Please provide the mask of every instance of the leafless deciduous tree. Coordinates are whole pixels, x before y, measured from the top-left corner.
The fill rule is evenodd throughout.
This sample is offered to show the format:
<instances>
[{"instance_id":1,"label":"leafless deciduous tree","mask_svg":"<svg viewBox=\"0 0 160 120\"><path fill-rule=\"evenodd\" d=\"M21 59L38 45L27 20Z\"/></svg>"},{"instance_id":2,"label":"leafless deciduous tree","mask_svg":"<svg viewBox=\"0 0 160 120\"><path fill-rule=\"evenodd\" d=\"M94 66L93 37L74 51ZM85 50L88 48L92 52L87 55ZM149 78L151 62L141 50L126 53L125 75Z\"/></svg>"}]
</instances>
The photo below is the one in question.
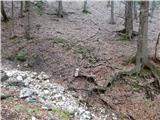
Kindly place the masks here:
<instances>
[{"instance_id":1,"label":"leafless deciduous tree","mask_svg":"<svg viewBox=\"0 0 160 120\"><path fill-rule=\"evenodd\" d=\"M134 19L138 20L136 19L138 19L137 12L136 1L133 1L133 5L134 15Z\"/></svg>"},{"instance_id":2,"label":"leafless deciduous tree","mask_svg":"<svg viewBox=\"0 0 160 120\"><path fill-rule=\"evenodd\" d=\"M28 7L27 6L27 2L29 1L25 1L24 12L27 12Z\"/></svg>"},{"instance_id":3,"label":"leafless deciduous tree","mask_svg":"<svg viewBox=\"0 0 160 120\"><path fill-rule=\"evenodd\" d=\"M133 34L133 15L132 11L133 5L133 1L126 1L125 10L125 30L127 35L130 40L131 40L131 38Z\"/></svg>"},{"instance_id":4,"label":"leafless deciduous tree","mask_svg":"<svg viewBox=\"0 0 160 120\"><path fill-rule=\"evenodd\" d=\"M9 21L9 20L6 13L4 8L4 4L2 0L1 3L1 13L3 17L3 21L5 22Z\"/></svg>"},{"instance_id":5,"label":"leafless deciduous tree","mask_svg":"<svg viewBox=\"0 0 160 120\"><path fill-rule=\"evenodd\" d=\"M107 5L107 7L110 7L111 6L111 2L112 1L108 0Z\"/></svg>"},{"instance_id":6,"label":"leafless deciduous tree","mask_svg":"<svg viewBox=\"0 0 160 120\"><path fill-rule=\"evenodd\" d=\"M14 1L12 0L12 12L11 10L12 14L11 12L12 18L12 26L11 29L12 27L11 32L11 38L14 38L15 37L14 24Z\"/></svg>"},{"instance_id":7,"label":"leafless deciduous tree","mask_svg":"<svg viewBox=\"0 0 160 120\"><path fill-rule=\"evenodd\" d=\"M137 46L136 61L136 66L138 73L141 69L141 68L148 64L148 41L147 43L148 39L148 23L149 7L149 2L147 1L141 1L140 6L140 14L139 21L140 19L139 28L139 37L137 42Z\"/></svg>"},{"instance_id":8,"label":"leafless deciduous tree","mask_svg":"<svg viewBox=\"0 0 160 120\"><path fill-rule=\"evenodd\" d=\"M87 10L87 0L84 1L83 12L85 13L89 12Z\"/></svg>"},{"instance_id":9,"label":"leafless deciduous tree","mask_svg":"<svg viewBox=\"0 0 160 120\"><path fill-rule=\"evenodd\" d=\"M30 1L26 1L26 9L27 15L25 29L25 36L28 41L30 38Z\"/></svg>"},{"instance_id":10,"label":"leafless deciduous tree","mask_svg":"<svg viewBox=\"0 0 160 120\"><path fill-rule=\"evenodd\" d=\"M63 13L63 7L62 0L60 0L58 1L58 5L57 16L59 17L63 17L64 16Z\"/></svg>"},{"instance_id":11,"label":"leafless deciduous tree","mask_svg":"<svg viewBox=\"0 0 160 120\"><path fill-rule=\"evenodd\" d=\"M110 24L115 24L114 15L114 1L111 1L111 15Z\"/></svg>"},{"instance_id":12,"label":"leafless deciduous tree","mask_svg":"<svg viewBox=\"0 0 160 120\"><path fill-rule=\"evenodd\" d=\"M23 15L23 1L19 1L21 2L20 11L20 16L22 19Z\"/></svg>"},{"instance_id":13,"label":"leafless deciduous tree","mask_svg":"<svg viewBox=\"0 0 160 120\"><path fill-rule=\"evenodd\" d=\"M156 6L156 2L154 1L150 1L151 3L150 11L149 14L150 18L150 22L152 22L152 20L154 12Z\"/></svg>"}]
</instances>

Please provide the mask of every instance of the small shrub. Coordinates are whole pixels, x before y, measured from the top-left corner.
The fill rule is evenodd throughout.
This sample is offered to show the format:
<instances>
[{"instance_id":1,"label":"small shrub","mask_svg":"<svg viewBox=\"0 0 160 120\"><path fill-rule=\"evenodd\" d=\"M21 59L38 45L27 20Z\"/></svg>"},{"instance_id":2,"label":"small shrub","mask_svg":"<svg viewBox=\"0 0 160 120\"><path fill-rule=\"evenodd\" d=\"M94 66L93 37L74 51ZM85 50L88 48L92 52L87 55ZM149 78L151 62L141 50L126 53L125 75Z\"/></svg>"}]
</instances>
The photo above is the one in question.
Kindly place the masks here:
<instances>
[{"instance_id":1,"label":"small shrub","mask_svg":"<svg viewBox=\"0 0 160 120\"><path fill-rule=\"evenodd\" d=\"M22 50L18 52L16 56L16 59L23 62L27 60L27 52L26 52Z\"/></svg>"}]
</instances>

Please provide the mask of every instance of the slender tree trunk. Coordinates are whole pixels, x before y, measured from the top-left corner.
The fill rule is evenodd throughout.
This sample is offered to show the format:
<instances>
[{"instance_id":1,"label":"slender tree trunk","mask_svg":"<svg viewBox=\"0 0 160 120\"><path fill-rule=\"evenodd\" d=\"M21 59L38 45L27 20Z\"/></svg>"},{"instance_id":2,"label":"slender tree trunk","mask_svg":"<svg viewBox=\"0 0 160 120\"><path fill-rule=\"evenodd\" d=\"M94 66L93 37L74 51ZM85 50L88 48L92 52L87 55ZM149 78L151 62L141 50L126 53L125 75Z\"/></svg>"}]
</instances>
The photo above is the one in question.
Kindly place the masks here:
<instances>
[{"instance_id":1,"label":"slender tree trunk","mask_svg":"<svg viewBox=\"0 0 160 120\"><path fill-rule=\"evenodd\" d=\"M83 12L85 13L89 12L87 10L87 0L84 1Z\"/></svg>"},{"instance_id":2,"label":"slender tree trunk","mask_svg":"<svg viewBox=\"0 0 160 120\"><path fill-rule=\"evenodd\" d=\"M14 26L14 1L12 0L12 14L11 12L12 18L12 26L11 29L12 27L11 32L11 38L14 38L15 37Z\"/></svg>"},{"instance_id":3,"label":"slender tree trunk","mask_svg":"<svg viewBox=\"0 0 160 120\"><path fill-rule=\"evenodd\" d=\"M111 6L111 2L112 1L108 0L107 5L107 7L110 7Z\"/></svg>"},{"instance_id":4,"label":"slender tree trunk","mask_svg":"<svg viewBox=\"0 0 160 120\"><path fill-rule=\"evenodd\" d=\"M151 4L150 13L149 14L150 18L150 22L152 22L152 20L154 12L156 5L155 1L152 1Z\"/></svg>"},{"instance_id":5,"label":"slender tree trunk","mask_svg":"<svg viewBox=\"0 0 160 120\"><path fill-rule=\"evenodd\" d=\"M27 40L30 40L30 1L26 1L26 8L27 16L25 30L25 36Z\"/></svg>"},{"instance_id":6,"label":"slender tree trunk","mask_svg":"<svg viewBox=\"0 0 160 120\"><path fill-rule=\"evenodd\" d=\"M20 11L20 16L22 19L23 15L23 1L19 1L21 2Z\"/></svg>"},{"instance_id":7,"label":"slender tree trunk","mask_svg":"<svg viewBox=\"0 0 160 120\"><path fill-rule=\"evenodd\" d=\"M115 24L114 15L114 1L111 1L111 17L110 24Z\"/></svg>"},{"instance_id":8,"label":"slender tree trunk","mask_svg":"<svg viewBox=\"0 0 160 120\"><path fill-rule=\"evenodd\" d=\"M133 6L134 10L134 19L138 20L137 19L137 12L136 5L136 1L134 1L133 4L134 8Z\"/></svg>"},{"instance_id":9,"label":"slender tree trunk","mask_svg":"<svg viewBox=\"0 0 160 120\"><path fill-rule=\"evenodd\" d=\"M126 33L129 39L131 40L133 32L133 15L132 11L133 5L133 1L126 1L125 10L125 27Z\"/></svg>"},{"instance_id":10,"label":"slender tree trunk","mask_svg":"<svg viewBox=\"0 0 160 120\"><path fill-rule=\"evenodd\" d=\"M28 6L27 7L28 2L27 4L28 1L25 1L25 4L24 9L25 7L24 12L27 12Z\"/></svg>"},{"instance_id":11,"label":"slender tree trunk","mask_svg":"<svg viewBox=\"0 0 160 120\"><path fill-rule=\"evenodd\" d=\"M4 23L5 22L9 21L8 17L7 16L4 8L4 4L2 0L1 3L1 11L3 18Z\"/></svg>"},{"instance_id":12,"label":"slender tree trunk","mask_svg":"<svg viewBox=\"0 0 160 120\"><path fill-rule=\"evenodd\" d=\"M138 71L140 71L143 66L147 65L148 61L148 41L147 43L148 39L148 23L149 7L149 1L141 1L140 6L140 12L139 21L140 19L139 28L139 37L137 43L137 47L136 62L136 66Z\"/></svg>"},{"instance_id":13,"label":"slender tree trunk","mask_svg":"<svg viewBox=\"0 0 160 120\"><path fill-rule=\"evenodd\" d=\"M59 17L63 17L63 9L62 0L59 0L58 3L58 9L57 13L58 11L57 16Z\"/></svg>"}]
</instances>

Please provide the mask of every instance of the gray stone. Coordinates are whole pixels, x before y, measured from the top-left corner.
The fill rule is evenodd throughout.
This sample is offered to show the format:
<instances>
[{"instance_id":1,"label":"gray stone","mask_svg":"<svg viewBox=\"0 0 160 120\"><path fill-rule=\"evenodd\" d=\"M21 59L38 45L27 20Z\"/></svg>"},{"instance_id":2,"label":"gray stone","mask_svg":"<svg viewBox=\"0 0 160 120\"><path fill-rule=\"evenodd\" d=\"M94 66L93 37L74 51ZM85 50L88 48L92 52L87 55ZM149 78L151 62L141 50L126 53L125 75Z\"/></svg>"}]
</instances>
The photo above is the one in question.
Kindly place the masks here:
<instances>
[{"instance_id":1,"label":"gray stone","mask_svg":"<svg viewBox=\"0 0 160 120\"><path fill-rule=\"evenodd\" d=\"M18 75L16 79L20 81L24 80L23 79L23 77L19 75Z\"/></svg>"},{"instance_id":2,"label":"gray stone","mask_svg":"<svg viewBox=\"0 0 160 120\"><path fill-rule=\"evenodd\" d=\"M46 102L42 107L42 109L51 110L53 109L53 105L49 103Z\"/></svg>"},{"instance_id":3,"label":"gray stone","mask_svg":"<svg viewBox=\"0 0 160 120\"><path fill-rule=\"evenodd\" d=\"M43 91L45 95L48 95L50 91L49 90L45 90Z\"/></svg>"},{"instance_id":4,"label":"gray stone","mask_svg":"<svg viewBox=\"0 0 160 120\"><path fill-rule=\"evenodd\" d=\"M85 113L84 111L80 117L80 120L91 120L92 116L90 112L89 111L85 111Z\"/></svg>"},{"instance_id":5,"label":"gray stone","mask_svg":"<svg viewBox=\"0 0 160 120\"><path fill-rule=\"evenodd\" d=\"M9 78L5 71L1 70L1 82L3 82L7 80Z\"/></svg>"},{"instance_id":6,"label":"gray stone","mask_svg":"<svg viewBox=\"0 0 160 120\"><path fill-rule=\"evenodd\" d=\"M31 120L36 120L36 119L33 115Z\"/></svg>"},{"instance_id":7,"label":"gray stone","mask_svg":"<svg viewBox=\"0 0 160 120\"><path fill-rule=\"evenodd\" d=\"M10 82L9 80L8 85L11 86L24 87L25 87L25 85L23 81L13 80L11 81Z\"/></svg>"},{"instance_id":8,"label":"gray stone","mask_svg":"<svg viewBox=\"0 0 160 120\"><path fill-rule=\"evenodd\" d=\"M23 88L20 92L20 98L26 98L32 96L34 92L32 90L28 88Z\"/></svg>"},{"instance_id":9,"label":"gray stone","mask_svg":"<svg viewBox=\"0 0 160 120\"><path fill-rule=\"evenodd\" d=\"M30 97L26 98L26 101L32 103L36 102L36 97Z\"/></svg>"},{"instance_id":10,"label":"gray stone","mask_svg":"<svg viewBox=\"0 0 160 120\"><path fill-rule=\"evenodd\" d=\"M7 71L7 76L9 76L9 77L13 76L14 72L12 71Z\"/></svg>"}]
</instances>

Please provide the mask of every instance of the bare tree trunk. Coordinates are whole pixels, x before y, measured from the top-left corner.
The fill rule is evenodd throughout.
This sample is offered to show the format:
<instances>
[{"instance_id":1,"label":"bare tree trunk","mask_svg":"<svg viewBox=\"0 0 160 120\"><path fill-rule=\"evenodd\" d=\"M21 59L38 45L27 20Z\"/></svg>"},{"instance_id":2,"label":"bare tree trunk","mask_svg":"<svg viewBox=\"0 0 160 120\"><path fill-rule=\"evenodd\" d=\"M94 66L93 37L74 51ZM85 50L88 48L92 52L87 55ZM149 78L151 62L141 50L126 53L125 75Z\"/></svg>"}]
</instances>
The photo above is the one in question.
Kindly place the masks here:
<instances>
[{"instance_id":1,"label":"bare tree trunk","mask_svg":"<svg viewBox=\"0 0 160 120\"><path fill-rule=\"evenodd\" d=\"M28 6L27 7L28 2L27 4L28 1L25 1L24 12L27 12Z\"/></svg>"},{"instance_id":2,"label":"bare tree trunk","mask_svg":"<svg viewBox=\"0 0 160 120\"><path fill-rule=\"evenodd\" d=\"M136 5L136 1L133 1L133 4L134 8L133 6L134 10L134 19L138 20L137 19L137 12Z\"/></svg>"},{"instance_id":3,"label":"bare tree trunk","mask_svg":"<svg viewBox=\"0 0 160 120\"><path fill-rule=\"evenodd\" d=\"M133 5L133 1L126 1L125 10L125 27L126 33L129 39L131 40L133 32L133 15L132 11Z\"/></svg>"},{"instance_id":4,"label":"bare tree trunk","mask_svg":"<svg viewBox=\"0 0 160 120\"><path fill-rule=\"evenodd\" d=\"M142 69L144 65L147 65L148 61L148 41L147 43L148 39L148 22L149 6L149 1L141 1L140 6L140 14L139 21L140 19L139 28L139 37L137 43L137 47L136 62L136 66L138 73L141 69L141 67Z\"/></svg>"},{"instance_id":5,"label":"bare tree trunk","mask_svg":"<svg viewBox=\"0 0 160 120\"><path fill-rule=\"evenodd\" d=\"M12 1L12 14L11 12L12 18L12 25L11 29L12 27L11 32L11 38L14 38L15 37L14 26L14 4L13 0Z\"/></svg>"},{"instance_id":6,"label":"bare tree trunk","mask_svg":"<svg viewBox=\"0 0 160 120\"><path fill-rule=\"evenodd\" d=\"M9 20L4 9L4 4L2 0L1 2L1 13L3 17L3 21L5 22L9 21Z\"/></svg>"},{"instance_id":7,"label":"bare tree trunk","mask_svg":"<svg viewBox=\"0 0 160 120\"><path fill-rule=\"evenodd\" d=\"M87 0L84 1L83 12L85 13L89 12L87 10Z\"/></svg>"},{"instance_id":8,"label":"bare tree trunk","mask_svg":"<svg viewBox=\"0 0 160 120\"><path fill-rule=\"evenodd\" d=\"M59 0L58 3L58 7L57 16L59 17L63 17L63 9L62 0Z\"/></svg>"},{"instance_id":9,"label":"bare tree trunk","mask_svg":"<svg viewBox=\"0 0 160 120\"><path fill-rule=\"evenodd\" d=\"M154 12L156 5L155 1L152 1L151 4L150 13L149 14L150 18L150 22L152 22L152 20Z\"/></svg>"},{"instance_id":10,"label":"bare tree trunk","mask_svg":"<svg viewBox=\"0 0 160 120\"><path fill-rule=\"evenodd\" d=\"M21 2L20 11L20 16L21 18L24 17L23 14L23 1L19 1Z\"/></svg>"},{"instance_id":11,"label":"bare tree trunk","mask_svg":"<svg viewBox=\"0 0 160 120\"><path fill-rule=\"evenodd\" d=\"M111 17L110 24L115 24L114 15L114 1L111 1Z\"/></svg>"},{"instance_id":12,"label":"bare tree trunk","mask_svg":"<svg viewBox=\"0 0 160 120\"><path fill-rule=\"evenodd\" d=\"M108 0L107 5L107 7L110 7L111 6L111 2L112 1Z\"/></svg>"},{"instance_id":13,"label":"bare tree trunk","mask_svg":"<svg viewBox=\"0 0 160 120\"><path fill-rule=\"evenodd\" d=\"M27 16L25 30L25 36L27 40L30 40L30 1L26 1L26 8Z\"/></svg>"}]
</instances>

